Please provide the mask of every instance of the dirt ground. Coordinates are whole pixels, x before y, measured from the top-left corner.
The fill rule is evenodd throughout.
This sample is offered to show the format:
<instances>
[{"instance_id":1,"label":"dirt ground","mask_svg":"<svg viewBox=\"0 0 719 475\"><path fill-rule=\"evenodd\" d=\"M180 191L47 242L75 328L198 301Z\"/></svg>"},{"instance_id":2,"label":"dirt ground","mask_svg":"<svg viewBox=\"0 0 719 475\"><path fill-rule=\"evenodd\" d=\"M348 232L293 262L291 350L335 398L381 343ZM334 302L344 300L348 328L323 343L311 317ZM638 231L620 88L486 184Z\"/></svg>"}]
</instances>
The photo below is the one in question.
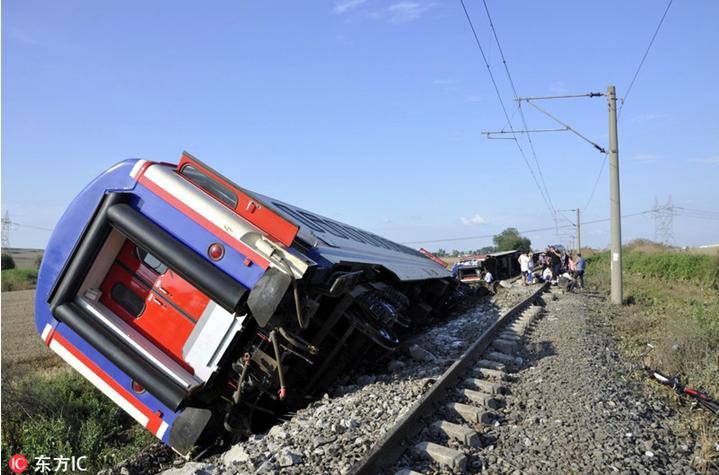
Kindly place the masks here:
<instances>
[{"instance_id":1,"label":"dirt ground","mask_svg":"<svg viewBox=\"0 0 719 475\"><path fill-rule=\"evenodd\" d=\"M0 318L2 345L2 372L11 371L16 367L28 364L34 366L53 366L61 363L60 359L48 348L42 342L35 327L34 318L34 304L35 290L23 290L25 291L2 292L1 310L2 318Z\"/></svg>"}]
</instances>

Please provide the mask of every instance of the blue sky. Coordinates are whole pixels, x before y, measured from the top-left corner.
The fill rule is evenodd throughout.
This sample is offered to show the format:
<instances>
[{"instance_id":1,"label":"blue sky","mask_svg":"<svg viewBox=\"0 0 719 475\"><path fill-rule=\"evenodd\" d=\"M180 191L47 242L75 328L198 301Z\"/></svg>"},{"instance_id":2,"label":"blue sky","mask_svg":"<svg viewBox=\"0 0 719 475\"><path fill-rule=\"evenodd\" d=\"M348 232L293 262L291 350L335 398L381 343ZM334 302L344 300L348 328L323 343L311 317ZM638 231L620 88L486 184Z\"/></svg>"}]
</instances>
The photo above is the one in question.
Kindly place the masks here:
<instances>
[{"instance_id":1,"label":"blue sky","mask_svg":"<svg viewBox=\"0 0 719 475\"><path fill-rule=\"evenodd\" d=\"M184 148L246 187L402 242L494 234L511 225L523 230L554 226L554 221L513 141L485 139L481 131L502 129L506 121L459 2L347 0L324 2L65 2L5 0L2 4L2 206L17 223L52 228L71 199L88 181L115 162L131 157L175 162ZM619 136L623 214L642 212L671 196L674 204L689 209L719 211L719 109L718 1L676 1L672 7L621 114ZM518 93L525 96L603 91L613 83L622 97L667 3L663 1L545 2L487 0ZM568 132L532 135L538 160L555 209L582 208L586 221L609 217L608 175L605 167L592 201L587 204L604 156ZM545 102L540 104L601 145L607 144L607 109L604 97ZM481 1L465 1L510 114L515 112L512 95ZM698 218L681 213L673 219L676 244L695 245L719 242L719 213ZM655 236L651 214L623 220L623 240ZM11 232L12 246L44 247L50 233L20 226ZM607 222L583 227L583 243L601 248L610 242ZM570 238L571 228L529 233L535 247ZM426 245L430 248L469 249L491 244L491 237ZM553 128L555 124L525 105L529 128ZM519 114L513 115L513 125L521 129Z\"/></svg>"}]
</instances>

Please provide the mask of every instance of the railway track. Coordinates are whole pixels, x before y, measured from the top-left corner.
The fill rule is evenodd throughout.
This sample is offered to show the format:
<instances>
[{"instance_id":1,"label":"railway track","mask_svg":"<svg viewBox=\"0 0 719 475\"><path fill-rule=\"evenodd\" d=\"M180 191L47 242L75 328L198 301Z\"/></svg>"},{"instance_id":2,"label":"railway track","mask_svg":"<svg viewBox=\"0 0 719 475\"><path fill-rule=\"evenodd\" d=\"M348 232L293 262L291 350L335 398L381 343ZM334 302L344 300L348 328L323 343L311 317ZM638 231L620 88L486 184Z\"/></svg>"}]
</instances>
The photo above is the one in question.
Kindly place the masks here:
<instances>
[{"instance_id":1,"label":"railway track","mask_svg":"<svg viewBox=\"0 0 719 475\"><path fill-rule=\"evenodd\" d=\"M504 397L509 392L507 383L511 378L511 371L521 366L521 361L514 355L530 325L541 311L541 307L534 305L546 288L545 283L528 297L506 313L481 335L457 361L453 363L413 407L350 470L351 474L401 473L405 475L416 473L413 469L419 467L427 467L432 471L444 470L451 472L465 471L469 464L478 469L482 466L480 459L466 455L482 445L478 430L483 426L497 423L501 417L494 411L504 406Z\"/></svg>"}]
</instances>

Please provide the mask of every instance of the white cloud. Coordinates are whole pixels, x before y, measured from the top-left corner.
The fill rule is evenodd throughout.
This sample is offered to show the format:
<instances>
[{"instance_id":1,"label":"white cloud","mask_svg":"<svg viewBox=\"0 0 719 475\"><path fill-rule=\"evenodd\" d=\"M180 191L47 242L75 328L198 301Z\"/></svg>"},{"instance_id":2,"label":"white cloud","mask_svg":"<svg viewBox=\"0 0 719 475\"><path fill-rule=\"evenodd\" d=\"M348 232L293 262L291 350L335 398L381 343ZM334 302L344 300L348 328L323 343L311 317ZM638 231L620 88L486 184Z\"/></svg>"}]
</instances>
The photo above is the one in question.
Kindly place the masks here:
<instances>
[{"instance_id":1,"label":"white cloud","mask_svg":"<svg viewBox=\"0 0 719 475\"><path fill-rule=\"evenodd\" d=\"M474 96L469 96L467 99L468 101L473 103L480 102L482 101L482 97L477 95L472 95Z\"/></svg>"},{"instance_id":2,"label":"white cloud","mask_svg":"<svg viewBox=\"0 0 719 475\"><path fill-rule=\"evenodd\" d=\"M642 123L655 120L663 119L668 117L668 114L654 113L644 113L636 116L632 118L632 122Z\"/></svg>"},{"instance_id":3,"label":"white cloud","mask_svg":"<svg viewBox=\"0 0 719 475\"><path fill-rule=\"evenodd\" d=\"M466 217L460 217L462 224L469 226L486 224L486 223L485 219L478 214L474 214L474 215L468 218Z\"/></svg>"},{"instance_id":4,"label":"white cloud","mask_svg":"<svg viewBox=\"0 0 719 475\"><path fill-rule=\"evenodd\" d=\"M339 15L343 15L357 12L358 15L374 20L381 21L392 24L405 24L416 20L434 6L434 2L422 0L400 0L380 8L375 7L374 3L369 7L369 0L336 0L332 9L332 13Z\"/></svg>"},{"instance_id":5,"label":"white cloud","mask_svg":"<svg viewBox=\"0 0 719 475\"><path fill-rule=\"evenodd\" d=\"M343 1L336 2L332 12L340 15L351 11L355 9L363 4L367 2L367 0L341 0Z\"/></svg>"},{"instance_id":6,"label":"white cloud","mask_svg":"<svg viewBox=\"0 0 719 475\"><path fill-rule=\"evenodd\" d=\"M25 44L32 45L36 45L40 42L33 36L18 28L10 27L8 36L13 39Z\"/></svg>"},{"instance_id":7,"label":"white cloud","mask_svg":"<svg viewBox=\"0 0 719 475\"><path fill-rule=\"evenodd\" d=\"M369 17L379 20L394 24L405 24L416 20L420 17L433 6L433 4L414 1L400 1L372 13Z\"/></svg>"},{"instance_id":8,"label":"white cloud","mask_svg":"<svg viewBox=\"0 0 719 475\"><path fill-rule=\"evenodd\" d=\"M555 95L560 95L569 94L570 92L566 85L564 81L555 81L550 85L548 89L550 94Z\"/></svg>"},{"instance_id":9,"label":"white cloud","mask_svg":"<svg viewBox=\"0 0 719 475\"><path fill-rule=\"evenodd\" d=\"M701 159L697 159L693 161L707 164L714 165L719 165L719 155L714 155L716 156L712 156Z\"/></svg>"},{"instance_id":10,"label":"white cloud","mask_svg":"<svg viewBox=\"0 0 719 475\"><path fill-rule=\"evenodd\" d=\"M459 82L455 79L447 78L438 78L432 80L432 84L434 85L441 86L448 86L457 84Z\"/></svg>"},{"instance_id":11,"label":"white cloud","mask_svg":"<svg viewBox=\"0 0 719 475\"><path fill-rule=\"evenodd\" d=\"M649 153L643 153L641 154L635 155L631 157L631 160L637 161L643 163L651 163L655 162L658 158L655 154Z\"/></svg>"}]
</instances>

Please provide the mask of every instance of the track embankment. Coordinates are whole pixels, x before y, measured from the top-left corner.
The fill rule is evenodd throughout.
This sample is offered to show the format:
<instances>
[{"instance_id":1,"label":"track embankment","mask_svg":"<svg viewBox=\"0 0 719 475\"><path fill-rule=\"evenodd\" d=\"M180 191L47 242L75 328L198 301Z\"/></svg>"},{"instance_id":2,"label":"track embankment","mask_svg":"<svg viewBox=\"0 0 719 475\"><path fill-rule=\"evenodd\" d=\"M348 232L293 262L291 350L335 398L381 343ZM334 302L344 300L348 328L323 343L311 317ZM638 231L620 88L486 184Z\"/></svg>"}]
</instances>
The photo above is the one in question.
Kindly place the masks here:
<instances>
[{"instance_id":1,"label":"track embankment","mask_svg":"<svg viewBox=\"0 0 719 475\"><path fill-rule=\"evenodd\" d=\"M674 410L664 397L653 397L644 382L630 377L636 365L621 359L613 343L606 335L603 311L607 305L601 298L583 294L562 293L557 289L544 297L546 304L543 318L536 323L524 346L525 366L515 374L515 381L511 386L512 396L504 410L505 422L484 432L488 446L481 451L481 466L488 473L690 473L719 470L714 445L719 442L705 439L701 430L691 431L685 412Z\"/></svg>"}]
</instances>

